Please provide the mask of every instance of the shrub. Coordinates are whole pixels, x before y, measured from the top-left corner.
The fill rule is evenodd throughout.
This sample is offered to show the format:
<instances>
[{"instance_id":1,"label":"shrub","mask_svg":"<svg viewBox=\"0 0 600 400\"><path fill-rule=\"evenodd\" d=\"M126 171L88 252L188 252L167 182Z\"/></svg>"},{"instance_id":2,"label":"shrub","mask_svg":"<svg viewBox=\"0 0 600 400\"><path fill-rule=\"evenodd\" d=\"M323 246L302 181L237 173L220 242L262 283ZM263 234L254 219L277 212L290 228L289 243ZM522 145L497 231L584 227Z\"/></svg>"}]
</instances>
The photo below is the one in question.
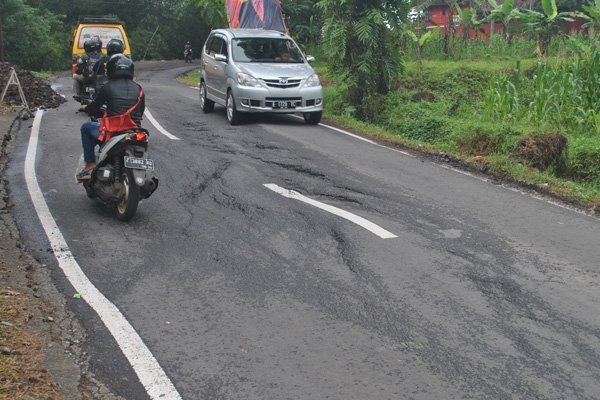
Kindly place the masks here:
<instances>
[{"instance_id":1,"label":"shrub","mask_svg":"<svg viewBox=\"0 0 600 400\"><path fill-rule=\"evenodd\" d=\"M454 135L457 148L465 155L476 156L488 156L495 153L504 153L511 152L514 148L518 139L520 132L508 125L502 125L486 122L481 122L474 124L468 124L461 127Z\"/></svg>"},{"instance_id":2,"label":"shrub","mask_svg":"<svg viewBox=\"0 0 600 400\"><path fill-rule=\"evenodd\" d=\"M600 139L597 137L591 137L577 138L573 139L570 145L567 166L567 177L573 180L594 185L600 187Z\"/></svg>"}]
</instances>

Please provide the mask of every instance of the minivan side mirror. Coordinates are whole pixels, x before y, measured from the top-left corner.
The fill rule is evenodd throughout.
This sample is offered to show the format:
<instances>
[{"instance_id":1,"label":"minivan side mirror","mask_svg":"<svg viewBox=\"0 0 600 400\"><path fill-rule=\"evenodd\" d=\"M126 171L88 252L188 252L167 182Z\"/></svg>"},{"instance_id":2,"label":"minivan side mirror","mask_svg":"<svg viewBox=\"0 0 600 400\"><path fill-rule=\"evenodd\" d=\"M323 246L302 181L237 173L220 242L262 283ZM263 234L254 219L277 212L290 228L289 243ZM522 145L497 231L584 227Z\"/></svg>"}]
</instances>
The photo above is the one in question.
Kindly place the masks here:
<instances>
[{"instance_id":1,"label":"minivan side mirror","mask_svg":"<svg viewBox=\"0 0 600 400\"><path fill-rule=\"evenodd\" d=\"M314 62L316 60L314 56L308 55L306 57L307 62Z\"/></svg>"},{"instance_id":2,"label":"minivan side mirror","mask_svg":"<svg viewBox=\"0 0 600 400\"><path fill-rule=\"evenodd\" d=\"M225 55L221 54L216 54L214 57L216 61L225 62L227 62L227 57Z\"/></svg>"}]
</instances>

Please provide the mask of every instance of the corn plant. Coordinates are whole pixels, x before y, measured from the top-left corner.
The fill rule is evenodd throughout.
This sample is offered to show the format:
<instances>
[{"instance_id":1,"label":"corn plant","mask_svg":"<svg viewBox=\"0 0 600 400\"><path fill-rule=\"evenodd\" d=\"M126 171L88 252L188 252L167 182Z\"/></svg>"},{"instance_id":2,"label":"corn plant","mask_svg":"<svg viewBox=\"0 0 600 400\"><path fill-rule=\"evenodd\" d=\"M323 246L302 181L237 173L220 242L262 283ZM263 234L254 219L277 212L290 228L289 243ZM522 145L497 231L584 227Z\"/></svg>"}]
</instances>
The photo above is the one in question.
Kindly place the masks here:
<instances>
[{"instance_id":1,"label":"corn plant","mask_svg":"<svg viewBox=\"0 0 600 400\"><path fill-rule=\"evenodd\" d=\"M558 83L554 81L554 75L551 68L548 64L543 64L539 61L537 70L533 78L535 89L535 94L534 98L529 105L529 120L541 125L545 121L552 117L553 113L557 114L560 112L559 107L559 99L557 95L557 88Z\"/></svg>"},{"instance_id":2,"label":"corn plant","mask_svg":"<svg viewBox=\"0 0 600 400\"><path fill-rule=\"evenodd\" d=\"M502 121L513 121L518 118L519 110L519 98L517 88L507 77L503 77L501 80L493 82L490 88L484 95L484 105L489 117Z\"/></svg>"},{"instance_id":3,"label":"corn plant","mask_svg":"<svg viewBox=\"0 0 600 400\"><path fill-rule=\"evenodd\" d=\"M490 118L499 120L503 122L508 121L514 121L520 117L520 108L519 93L521 80L520 63L520 59L513 73L513 77L514 83L509 80L505 75L501 80L492 82L490 88L484 94L484 104L487 114Z\"/></svg>"}]
</instances>

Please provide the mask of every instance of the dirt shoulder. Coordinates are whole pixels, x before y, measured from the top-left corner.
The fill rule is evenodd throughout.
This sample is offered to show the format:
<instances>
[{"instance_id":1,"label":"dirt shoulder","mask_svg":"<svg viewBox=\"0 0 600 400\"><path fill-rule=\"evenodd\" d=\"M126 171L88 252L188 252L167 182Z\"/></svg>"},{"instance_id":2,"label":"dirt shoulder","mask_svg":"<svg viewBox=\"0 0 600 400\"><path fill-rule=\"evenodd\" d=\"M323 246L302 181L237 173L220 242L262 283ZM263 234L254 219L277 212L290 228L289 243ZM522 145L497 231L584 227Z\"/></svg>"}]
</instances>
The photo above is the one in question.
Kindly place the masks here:
<instances>
[{"instance_id":1,"label":"dirt shoulder","mask_svg":"<svg viewBox=\"0 0 600 400\"><path fill-rule=\"evenodd\" d=\"M18 205L18 199L11 198L3 172L13 146L15 137L23 120L31 118L30 113L21 107L0 107L0 254L0 290L2 294L0 301L0 384L2 388L0 399L59 399L72 400L87 399L110 400L119 398L110 393L102 384L96 381L88 368L88 356L82 349L86 335L74 316L66 309L64 296L58 292L51 280L46 266L39 263L27 253L27 247L20 237L18 229L10 210Z\"/></svg>"}]
</instances>

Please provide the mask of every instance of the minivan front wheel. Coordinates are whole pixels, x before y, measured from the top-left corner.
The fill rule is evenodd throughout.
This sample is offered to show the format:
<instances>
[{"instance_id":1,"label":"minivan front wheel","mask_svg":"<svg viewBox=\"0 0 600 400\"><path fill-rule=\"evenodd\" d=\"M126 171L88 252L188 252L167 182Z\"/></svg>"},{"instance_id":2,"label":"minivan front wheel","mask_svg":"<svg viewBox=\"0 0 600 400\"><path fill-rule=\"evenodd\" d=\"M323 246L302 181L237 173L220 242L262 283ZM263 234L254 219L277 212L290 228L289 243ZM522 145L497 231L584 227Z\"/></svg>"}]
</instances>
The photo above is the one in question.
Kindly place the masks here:
<instances>
[{"instance_id":1,"label":"minivan front wheel","mask_svg":"<svg viewBox=\"0 0 600 400\"><path fill-rule=\"evenodd\" d=\"M322 112L320 111L318 112L306 113L302 113L306 124L311 125L317 125L320 121L322 116Z\"/></svg>"},{"instance_id":2,"label":"minivan front wheel","mask_svg":"<svg viewBox=\"0 0 600 400\"><path fill-rule=\"evenodd\" d=\"M226 105L227 117L231 125L237 125L241 123L242 117L241 113L236 109L235 102L232 91L229 91L227 97Z\"/></svg>"},{"instance_id":3,"label":"minivan front wheel","mask_svg":"<svg viewBox=\"0 0 600 400\"><path fill-rule=\"evenodd\" d=\"M200 86L200 102L201 110L205 113L209 113L213 111L214 109L214 101L208 99L207 96L206 84L203 81Z\"/></svg>"}]
</instances>

